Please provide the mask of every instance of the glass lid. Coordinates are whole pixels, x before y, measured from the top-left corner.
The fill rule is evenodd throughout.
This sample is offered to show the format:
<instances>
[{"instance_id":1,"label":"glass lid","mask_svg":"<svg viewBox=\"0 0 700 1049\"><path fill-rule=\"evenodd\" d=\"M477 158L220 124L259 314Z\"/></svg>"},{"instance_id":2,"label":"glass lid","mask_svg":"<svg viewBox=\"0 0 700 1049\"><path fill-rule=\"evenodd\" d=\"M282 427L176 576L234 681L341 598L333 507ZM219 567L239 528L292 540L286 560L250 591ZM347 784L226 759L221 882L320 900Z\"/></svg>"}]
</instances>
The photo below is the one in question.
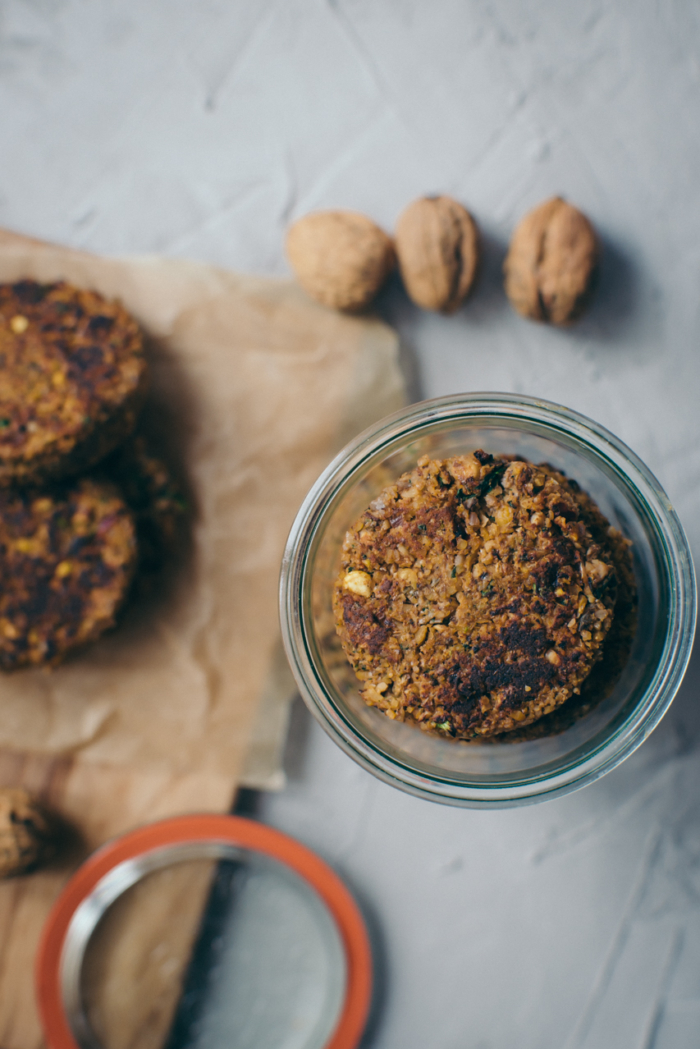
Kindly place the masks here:
<instances>
[{"instance_id":1,"label":"glass lid","mask_svg":"<svg viewBox=\"0 0 700 1049\"><path fill-rule=\"evenodd\" d=\"M204 815L177 818L139 829L98 850L73 876L53 909L44 931L37 964L38 1001L49 1049L263 1049L353 1049L365 1025L371 990L371 960L365 928L357 907L339 878L313 853L281 833L241 817Z\"/></svg>"}]
</instances>

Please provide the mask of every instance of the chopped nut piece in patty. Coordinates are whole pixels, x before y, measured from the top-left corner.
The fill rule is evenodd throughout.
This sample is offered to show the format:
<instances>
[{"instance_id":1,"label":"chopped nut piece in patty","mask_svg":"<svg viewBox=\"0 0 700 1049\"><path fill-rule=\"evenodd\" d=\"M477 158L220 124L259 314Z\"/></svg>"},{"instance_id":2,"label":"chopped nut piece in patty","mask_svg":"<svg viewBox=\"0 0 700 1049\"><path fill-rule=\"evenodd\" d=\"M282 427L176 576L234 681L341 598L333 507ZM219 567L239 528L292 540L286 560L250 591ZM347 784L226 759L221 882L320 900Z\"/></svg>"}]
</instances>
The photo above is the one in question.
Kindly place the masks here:
<instances>
[{"instance_id":1,"label":"chopped nut piece in patty","mask_svg":"<svg viewBox=\"0 0 700 1049\"><path fill-rule=\"evenodd\" d=\"M333 600L336 628L348 658L362 684L362 698L393 719L414 723L447 737L465 740L521 729L554 710L579 689L598 659L612 623L619 577L607 534L614 534L617 547L626 550L626 541L613 530L587 494L551 466L495 457L480 449L472 455L440 460L420 459L415 469L384 489L347 534Z\"/></svg>"},{"instance_id":2,"label":"chopped nut piece in patty","mask_svg":"<svg viewBox=\"0 0 700 1049\"><path fill-rule=\"evenodd\" d=\"M7 671L26 665L57 664L68 652L94 639L114 624L115 616L126 595L136 562L135 527L130 513L115 487L85 479L51 490L0 491L0 668Z\"/></svg>"},{"instance_id":3,"label":"chopped nut piece in patty","mask_svg":"<svg viewBox=\"0 0 700 1049\"><path fill-rule=\"evenodd\" d=\"M142 335L135 321L118 302L109 301L95 292L77 289L66 283L42 284L26 280L13 284L0 284L0 485L35 484L77 472L97 462L132 431L144 396L146 367Z\"/></svg>"}]
</instances>

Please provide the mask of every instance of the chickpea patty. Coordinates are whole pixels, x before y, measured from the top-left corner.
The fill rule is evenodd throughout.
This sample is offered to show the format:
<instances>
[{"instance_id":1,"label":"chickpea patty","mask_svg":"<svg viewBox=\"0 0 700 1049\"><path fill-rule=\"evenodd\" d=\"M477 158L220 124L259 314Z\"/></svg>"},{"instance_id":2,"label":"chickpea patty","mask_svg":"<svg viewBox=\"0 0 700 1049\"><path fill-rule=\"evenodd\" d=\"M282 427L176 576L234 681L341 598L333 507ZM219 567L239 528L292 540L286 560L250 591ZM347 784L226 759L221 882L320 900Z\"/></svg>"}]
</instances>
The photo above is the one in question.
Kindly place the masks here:
<instances>
[{"instance_id":1,"label":"chickpea patty","mask_svg":"<svg viewBox=\"0 0 700 1049\"><path fill-rule=\"evenodd\" d=\"M0 490L0 669L11 670L25 665L56 664L71 650L93 640L114 624L116 614L127 593L136 561L135 526L125 503L113 486L84 479L48 492Z\"/></svg>"},{"instance_id":2,"label":"chickpea patty","mask_svg":"<svg viewBox=\"0 0 700 1049\"><path fill-rule=\"evenodd\" d=\"M106 478L116 483L134 517L136 528L139 558L138 573L141 584L150 582L153 574L159 572L169 560L173 560L183 545L187 515L187 505L183 494L165 463L152 452L145 438L140 434L130 439L105 460L103 471Z\"/></svg>"},{"instance_id":3,"label":"chickpea patty","mask_svg":"<svg viewBox=\"0 0 700 1049\"><path fill-rule=\"evenodd\" d=\"M348 658L362 684L362 698L392 719L411 722L450 738L463 740L491 736L528 725L561 705L579 689L599 657L613 618L618 577L612 547L626 552L628 546L577 484L548 466L495 457L481 451L440 461L423 457L414 469L384 489L347 534L333 597L336 628Z\"/></svg>"},{"instance_id":4,"label":"chickpea patty","mask_svg":"<svg viewBox=\"0 0 700 1049\"><path fill-rule=\"evenodd\" d=\"M97 462L133 430L145 390L145 364L142 335L135 321L118 302L109 301L95 292L77 289L66 283L42 284L27 280L0 286L0 486L36 484L77 472Z\"/></svg>"}]
</instances>

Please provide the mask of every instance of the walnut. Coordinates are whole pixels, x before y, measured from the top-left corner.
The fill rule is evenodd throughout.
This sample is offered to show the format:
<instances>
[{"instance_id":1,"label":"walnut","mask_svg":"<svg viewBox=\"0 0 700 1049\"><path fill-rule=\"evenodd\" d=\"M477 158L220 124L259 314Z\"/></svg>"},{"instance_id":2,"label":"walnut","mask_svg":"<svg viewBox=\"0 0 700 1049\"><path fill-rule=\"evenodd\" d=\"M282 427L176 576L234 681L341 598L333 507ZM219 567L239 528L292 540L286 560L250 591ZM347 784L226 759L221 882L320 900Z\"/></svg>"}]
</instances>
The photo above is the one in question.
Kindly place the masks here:
<instances>
[{"instance_id":1,"label":"walnut","mask_svg":"<svg viewBox=\"0 0 700 1049\"><path fill-rule=\"evenodd\" d=\"M475 277L479 253L477 228L471 215L458 202L447 196L420 198L408 206L399 218L396 231L396 248L402 277L409 296L416 305L426 309L451 313L455 311L469 292Z\"/></svg>"},{"instance_id":2,"label":"walnut","mask_svg":"<svg viewBox=\"0 0 700 1049\"><path fill-rule=\"evenodd\" d=\"M55 823L40 804L23 788L0 788L0 878L25 873L47 862L55 853Z\"/></svg>"},{"instance_id":3,"label":"walnut","mask_svg":"<svg viewBox=\"0 0 700 1049\"><path fill-rule=\"evenodd\" d=\"M308 294L325 305L342 311L355 312L366 307L375 296L396 262L392 241L372 220L360 213L339 210L312 213L296 221L288 231L286 245L287 256L298 281Z\"/></svg>"},{"instance_id":4,"label":"walnut","mask_svg":"<svg viewBox=\"0 0 700 1049\"><path fill-rule=\"evenodd\" d=\"M584 307L591 289L598 253L596 234L589 220L577 209L560 198L556 197L546 201L526 215L515 229L504 265L506 293L516 311L527 318L563 325L576 318Z\"/></svg>"}]
</instances>

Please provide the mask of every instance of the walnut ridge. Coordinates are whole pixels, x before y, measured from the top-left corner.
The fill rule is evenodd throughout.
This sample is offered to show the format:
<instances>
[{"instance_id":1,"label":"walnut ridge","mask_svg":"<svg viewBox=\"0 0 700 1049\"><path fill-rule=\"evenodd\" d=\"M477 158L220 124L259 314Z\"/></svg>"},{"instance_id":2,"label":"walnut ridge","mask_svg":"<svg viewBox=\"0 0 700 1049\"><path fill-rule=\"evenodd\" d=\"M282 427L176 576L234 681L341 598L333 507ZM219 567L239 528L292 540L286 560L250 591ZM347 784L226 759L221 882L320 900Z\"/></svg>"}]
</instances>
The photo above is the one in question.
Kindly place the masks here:
<instances>
[{"instance_id":1,"label":"walnut ridge","mask_svg":"<svg viewBox=\"0 0 700 1049\"><path fill-rule=\"evenodd\" d=\"M562 326L575 319L583 309L590 293L598 256L598 244L594 229L584 214L561 198L555 197L544 202L526 215L515 229L504 265L505 290L512 305L523 317Z\"/></svg>"},{"instance_id":2,"label":"walnut ridge","mask_svg":"<svg viewBox=\"0 0 700 1049\"><path fill-rule=\"evenodd\" d=\"M395 256L392 241L373 221L364 215L351 211L336 210L315 212L296 221L289 229L286 242L287 257L298 281L307 293L322 304L341 311L356 312L365 308L376 295L395 263Z\"/></svg>"},{"instance_id":3,"label":"walnut ridge","mask_svg":"<svg viewBox=\"0 0 700 1049\"><path fill-rule=\"evenodd\" d=\"M453 313L464 300L471 288L476 274L479 250L477 229L473 218L463 206L447 195L432 197L423 197L410 204L399 217L396 230L396 249L401 273L407 292L414 303L425 309L447 313Z\"/></svg>"},{"instance_id":4,"label":"walnut ridge","mask_svg":"<svg viewBox=\"0 0 700 1049\"><path fill-rule=\"evenodd\" d=\"M0 793L0 878L26 873L52 858L56 848L56 829L54 822L40 804L23 788L1 788Z\"/></svg>"}]
</instances>

